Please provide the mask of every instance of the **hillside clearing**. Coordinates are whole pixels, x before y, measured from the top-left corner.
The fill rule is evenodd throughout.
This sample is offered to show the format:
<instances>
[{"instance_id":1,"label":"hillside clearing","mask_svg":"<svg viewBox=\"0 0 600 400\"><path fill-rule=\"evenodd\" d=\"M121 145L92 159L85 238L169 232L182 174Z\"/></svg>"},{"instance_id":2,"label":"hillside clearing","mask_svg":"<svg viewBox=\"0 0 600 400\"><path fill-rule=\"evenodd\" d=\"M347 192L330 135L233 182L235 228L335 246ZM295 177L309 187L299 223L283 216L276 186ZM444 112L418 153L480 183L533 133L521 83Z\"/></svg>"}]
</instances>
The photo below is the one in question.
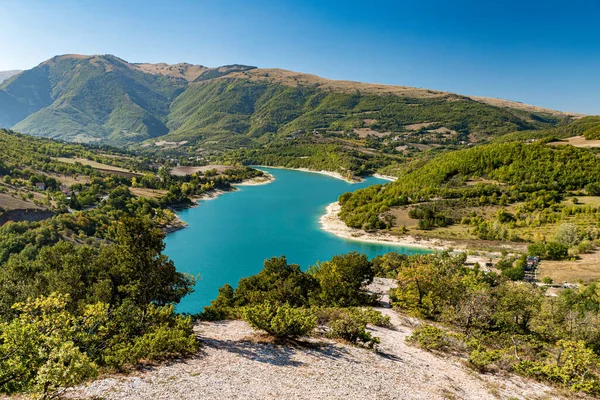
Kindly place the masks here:
<instances>
[{"instance_id":1,"label":"hillside clearing","mask_svg":"<svg viewBox=\"0 0 600 400\"><path fill-rule=\"evenodd\" d=\"M147 399L151 398L172 399L281 399L285 398L304 399L376 398L381 399L446 399L450 398L473 399L559 399L554 388L515 376L480 375L465 367L461 361L450 357L440 357L406 344L405 339L413 330L412 320L402 318L389 309L378 309L391 317L395 329L379 328L369 329L382 340L378 353L325 339L305 339L299 343L280 344L257 332L241 321L203 322L194 328L203 346L196 356L190 359L137 372L129 376L114 375L71 390L66 394L70 398L88 397L111 399Z\"/></svg>"},{"instance_id":2,"label":"hillside clearing","mask_svg":"<svg viewBox=\"0 0 600 400\"><path fill-rule=\"evenodd\" d=\"M600 252L596 252L589 254L580 254L580 259L573 261L543 261L540 265L537 276L541 279L545 277L550 277L556 283L561 283L568 282L572 283L580 281L589 282L600 279Z\"/></svg>"},{"instance_id":3,"label":"hillside clearing","mask_svg":"<svg viewBox=\"0 0 600 400\"><path fill-rule=\"evenodd\" d=\"M579 147L586 148L584 147L592 148L596 148L600 147L600 140L588 140L584 138L586 137L580 136L575 136L566 139L562 141L552 142L548 145L556 146L571 145L575 147Z\"/></svg>"}]
</instances>

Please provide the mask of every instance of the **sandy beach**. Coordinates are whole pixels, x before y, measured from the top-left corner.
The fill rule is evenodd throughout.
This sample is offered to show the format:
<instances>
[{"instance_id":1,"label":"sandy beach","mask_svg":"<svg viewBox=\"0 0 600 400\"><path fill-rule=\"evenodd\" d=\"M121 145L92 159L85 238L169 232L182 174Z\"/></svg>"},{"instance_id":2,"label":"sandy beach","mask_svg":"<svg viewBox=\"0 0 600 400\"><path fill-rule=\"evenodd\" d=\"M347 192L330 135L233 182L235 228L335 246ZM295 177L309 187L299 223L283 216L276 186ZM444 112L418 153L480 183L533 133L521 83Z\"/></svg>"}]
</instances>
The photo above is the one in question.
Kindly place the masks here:
<instances>
[{"instance_id":1,"label":"sandy beach","mask_svg":"<svg viewBox=\"0 0 600 400\"><path fill-rule=\"evenodd\" d=\"M384 175L376 173L372 175L373 177L385 180L392 181L396 181L398 178L394 176Z\"/></svg>"},{"instance_id":2,"label":"sandy beach","mask_svg":"<svg viewBox=\"0 0 600 400\"><path fill-rule=\"evenodd\" d=\"M398 236L387 233L375 233L367 232L363 230L349 227L338 217L341 207L338 202L334 202L326 207L326 212L320 219L321 228L326 231L342 238L364 242L420 248L434 250L445 250L449 248L456 248L456 244L448 241L440 240L421 239L408 235L402 236Z\"/></svg>"},{"instance_id":3,"label":"sandy beach","mask_svg":"<svg viewBox=\"0 0 600 400\"><path fill-rule=\"evenodd\" d=\"M299 171L306 172L315 173L332 177L338 179L340 179L352 184L361 182L362 180L360 177L359 180L351 180L345 177L341 173L324 170L315 170L304 168L293 168L283 167L271 166L261 165L251 166L251 167L260 168L265 168L282 169Z\"/></svg>"},{"instance_id":4,"label":"sandy beach","mask_svg":"<svg viewBox=\"0 0 600 400\"><path fill-rule=\"evenodd\" d=\"M263 171L264 175L263 176L245 180L239 183L235 183L231 185L233 186L254 186L263 185L271 183L276 179L273 175Z\"/></svg>"}]
</instances>

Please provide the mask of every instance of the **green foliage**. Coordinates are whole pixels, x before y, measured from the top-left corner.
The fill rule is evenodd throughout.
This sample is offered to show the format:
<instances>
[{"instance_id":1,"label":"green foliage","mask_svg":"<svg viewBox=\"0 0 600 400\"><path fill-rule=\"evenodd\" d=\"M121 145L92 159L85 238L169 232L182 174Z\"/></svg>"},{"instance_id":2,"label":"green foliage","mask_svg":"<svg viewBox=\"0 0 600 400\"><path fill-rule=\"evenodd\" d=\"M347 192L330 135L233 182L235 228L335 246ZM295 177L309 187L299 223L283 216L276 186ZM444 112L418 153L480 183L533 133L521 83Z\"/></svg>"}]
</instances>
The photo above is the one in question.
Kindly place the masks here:
<instances>
[{"instance_id":1,"label":"green foliage","mask_svg":"<svg viewBox=\"0 0 600 400\"><path fill-rule=\"evenodd\" d=\"M560 352L555 362L548 363L524 360L515 365L515 370L527 376L534 377L541 380L545 380L565 386L576 392L580 391L591 394L596 395L600 393L600 378L594 373L600 364L600 360L596 354L586 346L585 342L581 341L573 341L561 340L556 344Z\"/></svg>"},{"instance_id":2,"label":"green foliage","mask_svg":"<svg viewBox=\"0 0 600 400\"><path fill-rule=\"evenodd\" d=\"M556 242L538 242L531 244L528 248L528 253L533 256L538 256L542 259L549 260L563 260L568 258L568 246L564 244Z\"/></svg>"},{"instance_id":3,"label":"green foliage","mask_svg":"<svg viewBox=\"0 0 600 400\"><path fill-rule=\"evenodd\" d=\"M319 282L319 289L314 299L317 304L325 306L338 306L342 307L357 306L371 303L373 300L363 289L364 286L372 282L374 276L371 264L366 256L357 252L352 252L345 255L339 255L335 256L329 261L318 263L309 269L309 273Z\"/></svg>"},{"instance_id":4,"label":"green foliage","mask_svg":"<svg viewBox=\"0 0 600 400\"><path fill-rule=\"evenodd\" d=\"M293 338L309 334L316 326L316 317L310 309L302 308L296 308L287 303L280 306L270 303L263 303L243 308L242 313L243 318L254 328L263 330L274 336L282 338Z\"/></svg>"},{"instance_id":5,"label":"green foliage","mask_svg":"<svg viewBox=\"0 0 600 400\"><path fill-rule=\"evenodd\" d=\"M411 336L406 339L409 343L413 343L417 345L421 348L430 351L444 351L450 347L450 340L446 332L440 328L432 325L422 324L414 330Z\"/></svg>"},{"instance_id":6,"label":"green foliage","mask_svg":"<svg viewBox=\"0 0 600 400\"><path fill-rule=\"evenodd\" d=\"M390 327L390 318L377 311L370 308L362 308L354 307L352 308L321 308L317 310L318 321L320 325L325 325L328 329L327 335L332 338L345 340L353 344L371 348L380 343L379 338L373 337L367 329L367 324L371 324L377 326Z\"/></svg>"},{"instance_id":7,"label":"green foliage","mask_svg":"<svg viewBox=\"0 0 600 400\"><path fill-rule=\"evenodd\" d=\"M527 200L527 207L531 210L547 208L558 202L566 191L593 187L598 181L600 174L600 165L593 150L569 146L553 147L540 143L529 143L509 142L483 145L463 150L442 153L429 160L423 159L406 164L397 172L401 179L381 187L375 186L359 190L347 196L340 196L341 211L340 216L348 226L365 229L378 228L378 216L391 207L426 201L432 198L479 200L480 205L489 202L490 197L504 196L514 200ZM500 184L463 185L464 181L475 178L493 180ZM425 222L423 227L440 226L436 221L436 215L429 212L429 223ZM499 223L510 223L513 217L501 213ZM488 237L485 233L483 239L507 239L503 237ZM426 208L433 210L431 203ZM443 219L441 226L448 223ZM415 211L415 217L422 216Z\"/></svg>"},{"instance_id":8,"label":"green foliage","mask_svg":"<svg viewBox=\"0 0 600 400\"><path fill-rule=\"evenodd\" d=\"M50 295L25 303L17 303L12 307L21 315L11 321L0 323L0 393L31 392L39 393L45 397L52 394L61 388L73 385L85 379L96 376L97 368L94 362L76 345L79 320L65 310L69 296Z\"/></svg>"}]
</instances>

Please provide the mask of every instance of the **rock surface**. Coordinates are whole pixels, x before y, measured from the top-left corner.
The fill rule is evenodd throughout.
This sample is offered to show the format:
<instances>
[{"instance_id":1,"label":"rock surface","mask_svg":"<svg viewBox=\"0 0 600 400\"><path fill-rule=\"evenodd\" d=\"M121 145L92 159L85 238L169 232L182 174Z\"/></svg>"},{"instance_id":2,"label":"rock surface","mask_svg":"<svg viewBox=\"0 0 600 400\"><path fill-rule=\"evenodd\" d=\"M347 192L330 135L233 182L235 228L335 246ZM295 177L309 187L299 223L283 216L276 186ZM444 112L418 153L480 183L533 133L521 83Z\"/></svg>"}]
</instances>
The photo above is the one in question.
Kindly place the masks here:
<instances>
[{"instance_id":1,"label":"rock surface","mask_svg":"<svg viewBox=\"0 0 600 400\"><path fill-rule=\"evenodd\" d=\"M382 312L391 317L394 328L371 328L373 334L381 338L381 344L376 352L328 340L312 338L303 340L302 344L279 344L256 332L243 321L209 322L197 324L196 331L203 345L196 357L140 371L128 376L110 376L70 390L66 395L70 398L143 399L402 399L545 399L558 398L553 388L515 376L480 375L465 367L460 360L435 355L406 344L404 339L412 333L413 321L402 317L390 309L380 308Z\"/></svg>"}]
</instances>

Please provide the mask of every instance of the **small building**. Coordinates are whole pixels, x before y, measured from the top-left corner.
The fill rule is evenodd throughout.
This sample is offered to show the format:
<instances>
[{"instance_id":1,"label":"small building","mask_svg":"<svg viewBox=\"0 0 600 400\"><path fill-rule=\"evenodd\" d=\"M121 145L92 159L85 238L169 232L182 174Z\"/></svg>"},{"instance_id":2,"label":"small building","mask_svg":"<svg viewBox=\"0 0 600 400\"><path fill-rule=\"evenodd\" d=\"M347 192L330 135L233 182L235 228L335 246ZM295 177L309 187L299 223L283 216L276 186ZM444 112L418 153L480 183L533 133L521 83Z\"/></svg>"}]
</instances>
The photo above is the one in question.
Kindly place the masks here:
<instances>
[{"instance_id":1,"label":"small building","mask_svg":"<svg viewBox=\"0 0 600 400\"><path fill-rule=\"evenodd\" d=\"M40 190L45 191L46 189L46 184L42 182L39 182L35 184L37 190Z\"/></svg>"}]
</instances>

